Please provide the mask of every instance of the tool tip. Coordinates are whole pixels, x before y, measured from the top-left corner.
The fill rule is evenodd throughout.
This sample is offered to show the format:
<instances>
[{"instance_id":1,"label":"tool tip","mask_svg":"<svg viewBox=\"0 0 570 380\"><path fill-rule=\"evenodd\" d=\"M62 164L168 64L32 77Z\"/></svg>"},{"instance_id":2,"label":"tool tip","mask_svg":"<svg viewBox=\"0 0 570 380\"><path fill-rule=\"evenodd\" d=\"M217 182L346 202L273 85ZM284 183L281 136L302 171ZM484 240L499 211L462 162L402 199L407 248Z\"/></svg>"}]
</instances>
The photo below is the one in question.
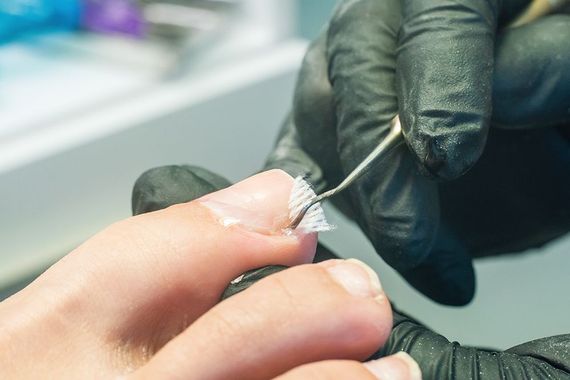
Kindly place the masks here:
<instances>
[{"instance_id":1,"label":"tool tip","mask_svg":"<svg viewBox=\"0 0 570 380\"><path fill-rule=\"evenodd\" d=\"M289 199L289 215L290 223L287 229L293 230L298 229L306 233L330 231L335 227L327 222L323 209L319 202L313 204L317 196L310 184L301 175L295 178Z\"/></svg>"}]
</instances>

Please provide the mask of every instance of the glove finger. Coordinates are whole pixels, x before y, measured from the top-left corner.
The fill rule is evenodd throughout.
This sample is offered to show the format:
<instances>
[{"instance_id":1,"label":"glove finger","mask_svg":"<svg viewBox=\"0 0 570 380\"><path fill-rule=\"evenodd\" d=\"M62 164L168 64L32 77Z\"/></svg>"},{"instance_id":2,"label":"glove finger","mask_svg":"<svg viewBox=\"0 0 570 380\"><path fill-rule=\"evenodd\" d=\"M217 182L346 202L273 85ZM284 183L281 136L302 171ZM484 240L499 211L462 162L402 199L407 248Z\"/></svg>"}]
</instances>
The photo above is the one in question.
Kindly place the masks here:
<instances>
[{"instance_id":1,"label":"glove finger","mask_svg":"<svg viewBox=\"0 0 570 380\"><path fill-rule=\"evenodd\" d=\"M551 126L570 121L570 111L568 107L570 103L570 51L570 15L553 15L524 26L505 30L497 39L493 93L493 123L503 127L515 128Z\"/></svg>"},{"instance_id":2,"label":"glove finger","mask_svg":"<svg viewBox=\"0 0 570 380\"><path fill-rule=\"evenodd\" d=\"M147 171L140 176L135 183L132 195L132 207L133 215L136 215L166 208L172 205L191 201L204 195L227 187L231 184L228 180L214 173L199 167L187 165L174 165L154 168Z\"/></svg>"},{"instance_id":3,"label":"glove finger","mask_svg":"<svg viewBox=\"0 0 570 380\"><path fill-rule=\"evenodd\" d=\"M456 342L451 342L444 337L430 330L416 321L397 311L393 311L394 319L393 329L387 344L373 357L381 357L404 351L408 353L419 364L423 377L427 379L453 380L458 379L486 380L497 379L570 379L570 370L568 366L568 358L570 335L565 335L541 339L504 352L497 352L462 346Z\"/></svg>"},{"instance_id":4,"label":"glove finger","mask_svg":"<svg viewBox=\"0 0 570 380\"><path fill-rule=\"evenodd\" d=\"M360 163L386 135L391 121L397 111L397 101L394 81L396 61L395 53L397 32L399 25L399 2L395 0L385 1L366 0L357 2L344 2L337 10L329 28L327 51L329 59L329 75L333 87L337 121L338 152L345 175ZM358 216L357 221L381 256L398 271L408 271L424 261L429 252L437 230L439 218L437 190L435 184L417 173L413 158L405 146L400 146L381 162L373 167L368 174L351 186L350 195Z\"/></svg>"},{"instance_id":5,"label":"glove finger","mask_svg":"<svg viewBox=\"0 0 570 380\"><path fill-rule=\"evenodd\" d=\"M408 271L402 272L402 276L416 289L431 299L439 303L452 306L462 306L468 304L473 299L475 292L475 274L471 257L462 243L457 239L455 234L445 225L441 223L433 248L426 260L418 266Z\"/></svg>"},{"instance_id":6,"label":"glove finger","mask_svg":"<svg viewBox=\"0 0 570 380\"><path fill-rule=\"evenodd\" d=\"M484 149L491 113L491 105L494 41L499 12L499 0L403 0L402 5L402 27L399 34L397 83L401 118L407 142L420 163L421 170L426 173L442 179L453 179L465 173L478 159Z\"/></svg>"}]
</instances>

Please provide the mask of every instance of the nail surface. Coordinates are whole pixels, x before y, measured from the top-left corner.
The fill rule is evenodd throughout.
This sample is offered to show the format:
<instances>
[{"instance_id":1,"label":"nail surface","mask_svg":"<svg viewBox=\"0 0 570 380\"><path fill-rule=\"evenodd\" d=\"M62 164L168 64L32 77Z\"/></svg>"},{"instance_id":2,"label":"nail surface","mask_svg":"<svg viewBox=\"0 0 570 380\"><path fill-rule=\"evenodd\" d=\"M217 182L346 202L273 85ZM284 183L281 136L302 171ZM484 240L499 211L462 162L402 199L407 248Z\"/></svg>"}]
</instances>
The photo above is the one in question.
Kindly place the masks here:
<instances>
[{"instance_id":1,"label":"nail surface","mask_svg":"<svg viewBox=\"0 0 570 380\"><path fill-rule=\"evenodd\" d=\"M371 361L364 363L365 367L380 380L421 380L422 376L420 368L413 358L404 352L400 352L394 355L377 360Z\"/></svg>"},{"instance_id":2,"label":"nail surface","mask_svg":"<svg viewBox=\"0 0 570 380\"><path fill-rule=\"evenodd\" d=\"M198 202L210 209L217 217L220 223L225 226L239 225L254 231L269 234L280 232L288 221L288 200L293 180L288 174L279 170L271 170L249 178L221 191L201 197Z\"/></svg>"},{"instance_id":3,"label":"nail surface","mask_svg":"<svg viewBox=\"0 0 570 380\"><path fill-rule=\"evenodd\" d=\"M340 260L334 261L332 265L327 265L326 268L330 275L351 294L360 297L370 297L375 298L383 294L382 288L379 278L373 270L361 261L354 259L350 259L348 260Z\"/></svg>"}]
</instances>

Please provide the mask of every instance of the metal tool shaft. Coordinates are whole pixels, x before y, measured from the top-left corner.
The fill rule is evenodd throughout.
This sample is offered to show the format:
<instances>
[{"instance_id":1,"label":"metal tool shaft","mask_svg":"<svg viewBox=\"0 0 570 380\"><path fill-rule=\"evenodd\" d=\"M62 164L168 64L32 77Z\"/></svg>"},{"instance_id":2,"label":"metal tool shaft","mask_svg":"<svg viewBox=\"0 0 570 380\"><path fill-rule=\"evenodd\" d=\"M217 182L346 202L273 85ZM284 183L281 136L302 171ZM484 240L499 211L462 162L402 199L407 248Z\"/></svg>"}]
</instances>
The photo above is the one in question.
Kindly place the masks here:
<instances>
[{"instance_id":1,"label":"metal tool shaft","mask_svg":"<svg viewBox=\"0 0 570 380\"><path fill-rule=\"evenodd\" d=\"M299 213L291 222L288 227L290 229L295 229L301 222L308 210L316 204L339 193L344 190L363 175L374 164L386 156L387 153L397 146L403 143L401 127L400 121L397 115L392 121L390 127L390 131L383 141L337 186L319 195L301 209Z\"/></svg>"}]
</instances>

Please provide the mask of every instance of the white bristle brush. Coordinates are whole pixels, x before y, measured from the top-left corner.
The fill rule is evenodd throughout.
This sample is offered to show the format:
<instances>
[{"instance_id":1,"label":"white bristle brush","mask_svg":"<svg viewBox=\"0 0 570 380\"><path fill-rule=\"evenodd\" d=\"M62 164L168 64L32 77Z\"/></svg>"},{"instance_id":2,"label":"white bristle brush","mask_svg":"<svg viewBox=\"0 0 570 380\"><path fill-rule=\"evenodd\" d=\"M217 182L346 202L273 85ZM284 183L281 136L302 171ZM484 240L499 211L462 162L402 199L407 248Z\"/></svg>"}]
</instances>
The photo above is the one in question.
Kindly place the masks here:
<instances>
[{"instance_id":1,"label":"white bristle brush","mask_svg":"<svg viewBox=\"0 0 570 380\"><path fill-rule=\"evenodd\" d=\"M297 176L294 181L288 204L290 220L293 220L302 210L306 205L311 203L317 196L311 185L301 176ZM309 209L295 229L306 233L330 231L336 227L328 223L320 203L316 203Z\"/></svg>"}]
</instances>

